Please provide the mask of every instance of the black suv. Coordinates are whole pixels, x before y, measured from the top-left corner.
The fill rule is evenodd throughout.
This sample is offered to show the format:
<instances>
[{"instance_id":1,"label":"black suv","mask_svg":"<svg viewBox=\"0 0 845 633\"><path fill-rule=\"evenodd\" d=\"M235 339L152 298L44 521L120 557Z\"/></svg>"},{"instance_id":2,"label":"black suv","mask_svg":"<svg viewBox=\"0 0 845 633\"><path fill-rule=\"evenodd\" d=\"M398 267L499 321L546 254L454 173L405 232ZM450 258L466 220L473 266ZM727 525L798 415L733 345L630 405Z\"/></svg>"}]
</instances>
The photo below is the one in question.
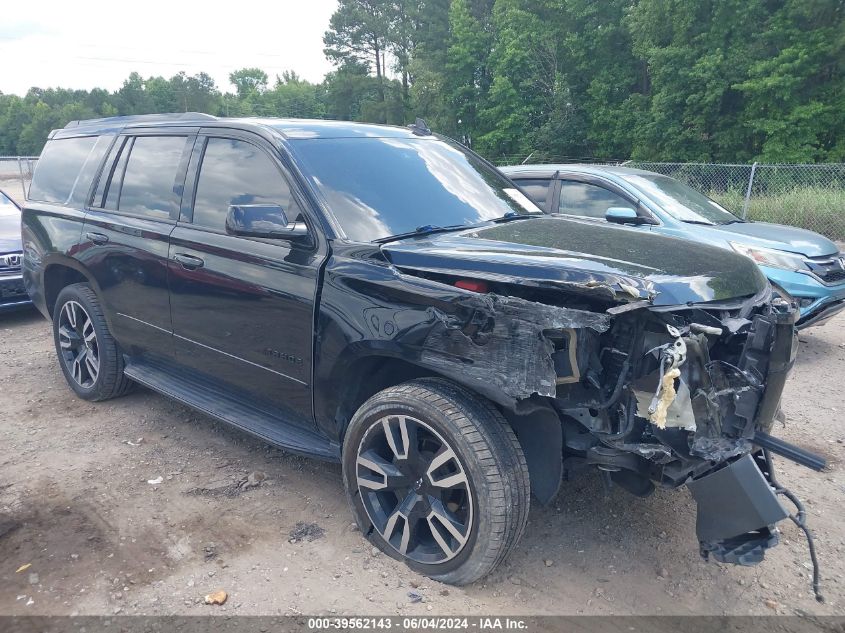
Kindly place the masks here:
<instances>
[{"instance_id":1,"label":"black suv","mask_svg":"<svg viewBox=\"0 0 845 633\"><path fill-rule=\"evenodd\" d=\"M543 215L502 173L461 145L431 133L423 122L404 128L327 121L222 119L200 114L156 115L75 122L51 134L38 164L23 215L24 279L34 303L53 323L56 351L68 384L81 398L106 401L140 383L289 450L341 462L351 507L363 533L385 552L444 583L470 583L494 569L515 546L526 525L530 491L543 503L554 498L562 478L588 468L637 495L688 484L698 502L701 552L726 562L753 563L778 539L774 524L786 516L773 491L760 446L795 450L766 434L778 411L780 394L795 353L794 310L777 297L752 260L714 247Z\"/></svg>"}]
</instances>

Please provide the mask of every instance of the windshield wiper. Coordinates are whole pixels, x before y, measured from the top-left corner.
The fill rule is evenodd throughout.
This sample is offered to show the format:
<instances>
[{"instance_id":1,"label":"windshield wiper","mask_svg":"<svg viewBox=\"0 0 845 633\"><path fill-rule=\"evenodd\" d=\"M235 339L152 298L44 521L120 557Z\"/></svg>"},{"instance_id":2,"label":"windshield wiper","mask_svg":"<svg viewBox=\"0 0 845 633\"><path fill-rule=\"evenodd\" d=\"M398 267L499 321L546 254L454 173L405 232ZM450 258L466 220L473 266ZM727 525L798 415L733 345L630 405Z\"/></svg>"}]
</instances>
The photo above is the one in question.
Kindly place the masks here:
<instances>
[{"instance_id":1,"label":"windshield wiper","mask_svg":"<svg viewBox=\"0 0 845 633\"><path fill-rule=\"evenodd\" d=\"M692 224L709 226L713 226L716 224L714 223L709 221L695 220L691 220L687 219L689 220L682 220L682 222Z\"/></svg>"},{"instance_id":2,"label":"windshield wiper","mask_svg":"<svg viewBox=\"0 0 845 633\"><path fill-rule=\"evenodd\" d=\"M520 213L514 211L507 213L500 217L490 220L495 223L501 223L519 219L541 217L545 214L539 213Z\"/></svg>"},{"instance_id":3,"label":"windshield wiper","mask_svg":"<svg viewBox=\"0 0 845 633\"><path fill-rule=\"evenodd\" d=\"M473 225L462 225L436 226L438 225L426 225L418 227L413 231L393 235L373 240L377 243L385 243L411 237L419 237L433 234L473 228Z\"/></svg>"},{"instance_id":4,"label":"windshield wiper","mask_svg":"<svg viewBox=\"0 0 845 633\"><path fill-rule=\"evenodd\" d=\"M415 230L407 232L376 239L374 242L379 243L385 243L397 240L413 237L420 237L440 233L484 227L490 223L501 223L519 219L540 217L544 214L522 214L515 212L510 212L498 218L488 220L475 224L465 224L441 226L435 225L424 225L416 228Z\"/></svg>"}]
</instances>

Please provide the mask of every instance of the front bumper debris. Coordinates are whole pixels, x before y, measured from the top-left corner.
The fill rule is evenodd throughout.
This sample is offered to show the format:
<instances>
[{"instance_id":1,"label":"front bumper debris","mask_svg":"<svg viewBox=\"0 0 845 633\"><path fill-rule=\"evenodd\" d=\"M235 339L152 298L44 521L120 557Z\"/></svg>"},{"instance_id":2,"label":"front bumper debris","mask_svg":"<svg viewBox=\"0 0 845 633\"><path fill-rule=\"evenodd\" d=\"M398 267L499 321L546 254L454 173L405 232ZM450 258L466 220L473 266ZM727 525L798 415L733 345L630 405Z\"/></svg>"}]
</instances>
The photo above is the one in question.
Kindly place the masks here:
<instances>
[{"instance_id":1,"label":"front bumper debris","mask_svg":"<svg viewBox=\"0 0 845 633\"><path fill-rule=\"evenodd\" d=\"M813 326L822 325L841 312L845 309L845 298L831 303L825 304L813 311L808 313L801 318L796 325L796 329L801 330Z\"/></svg>"},{"instance_id":2,"label":"front bumper debris","mask_svg":"<svg viewBox=\"0 0 845 633\"><path fill-rule=\"evenodd\" d=\"M719 562L743 565L755 565L763 560L765 551L778 543L776 523L788 517L788 513L778 500L772 485L766 478L751 455L745 455L727 466L703 477L689 481L688 486L698 506L696 528L702 555L706 560L711 556Z\"/></svg>"}]
</instances>

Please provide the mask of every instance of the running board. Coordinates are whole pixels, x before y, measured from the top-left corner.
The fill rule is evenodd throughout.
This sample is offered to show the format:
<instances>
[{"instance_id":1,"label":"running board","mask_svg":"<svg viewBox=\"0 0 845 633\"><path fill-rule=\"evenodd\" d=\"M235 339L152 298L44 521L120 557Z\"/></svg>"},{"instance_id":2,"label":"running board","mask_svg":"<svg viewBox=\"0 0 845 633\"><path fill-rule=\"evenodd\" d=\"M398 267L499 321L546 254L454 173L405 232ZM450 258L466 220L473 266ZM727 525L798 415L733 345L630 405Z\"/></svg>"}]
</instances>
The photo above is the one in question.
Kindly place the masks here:
<instances>
[{"instance_id":1,"label":"running board","mask_svg":"<svg viewBox=\"0 0 845 633\"><path fill-rule=\"evenodd\" d=\"M293 425L278 415L235 396L221 396L220 390L200 379L175 372L159 365L128 358L124 371L127 377L151 389L279 447L291 452L332 461L340 461L339 445L318 434Z\"/></svg>"}]
</instances>

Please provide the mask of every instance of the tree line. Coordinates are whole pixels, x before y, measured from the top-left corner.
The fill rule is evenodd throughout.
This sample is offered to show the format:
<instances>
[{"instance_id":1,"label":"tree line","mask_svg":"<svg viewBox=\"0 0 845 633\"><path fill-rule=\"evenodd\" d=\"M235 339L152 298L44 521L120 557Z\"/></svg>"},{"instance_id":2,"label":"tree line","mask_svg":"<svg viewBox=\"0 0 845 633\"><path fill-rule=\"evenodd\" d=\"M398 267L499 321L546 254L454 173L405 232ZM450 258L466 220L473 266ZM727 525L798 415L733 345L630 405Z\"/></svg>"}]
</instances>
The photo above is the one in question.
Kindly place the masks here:
<instances>
[{"instance_id":1,"label":"tree line","mask_svg":"<svg viewBox=\"0 0 845 633\"><path fill-rule=\"evenodd\" d=\"M325 54L335 67L319 84L305 81L292 71L271 79L259 68L241 68L228 77L234 90L221 91L208 74L145 77L133 72L118 91L32 88L24 97L0 94L0 154L38 154L49 131L74 119L159 112L198 111L224 116L267 116L330 118L396 124L424 117L432 129L461 140L488 157L549 156L580 158L723 162L806 162L845 161L845 0L360 0L341 0L324 36Z\"/></svg>"}]
</instances>

